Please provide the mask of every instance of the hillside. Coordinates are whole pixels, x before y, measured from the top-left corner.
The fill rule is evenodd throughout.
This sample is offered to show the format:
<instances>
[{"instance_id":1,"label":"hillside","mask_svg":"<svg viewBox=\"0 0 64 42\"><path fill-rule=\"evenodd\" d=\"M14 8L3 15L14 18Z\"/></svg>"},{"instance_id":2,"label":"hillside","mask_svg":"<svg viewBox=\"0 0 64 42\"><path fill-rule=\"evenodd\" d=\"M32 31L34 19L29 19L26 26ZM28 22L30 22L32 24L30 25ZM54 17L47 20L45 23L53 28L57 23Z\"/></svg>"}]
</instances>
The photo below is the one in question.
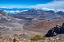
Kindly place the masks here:
<instances>
[{"instance_id":1,"label":"hillside","mask_svg":"<svg viewBox=\"0 0 64 42\"><path fill-rule=\"evenodd\" d=\"M0 32L3 34L1 35L8 36L16 34L20 35L21 33L22 37L22 38L26 38L27 36L27 38L33 35L40 34L42 34L37 32L25 30L23 28L24 23L26 23L26 21L21 19L15 18L12 17L5 13L6 12L0 11Z\"/></svg>"},{"instance_id":2,"label":"hillside","mask_svg":"<svg viewBox=\"0 0 64 42\"><path fill-rule=\"evenodd\" d=\"M58 23L60 26L63 22L64 24L64 19L59 19L61 20L45 20L41 22L35 24L27 25L29 26L24 26L24 29L33 30L38 31L36 30L43 31L45 30L45 31L50 29L51 28L55 27Z\"/></svg>"}]
</instances>

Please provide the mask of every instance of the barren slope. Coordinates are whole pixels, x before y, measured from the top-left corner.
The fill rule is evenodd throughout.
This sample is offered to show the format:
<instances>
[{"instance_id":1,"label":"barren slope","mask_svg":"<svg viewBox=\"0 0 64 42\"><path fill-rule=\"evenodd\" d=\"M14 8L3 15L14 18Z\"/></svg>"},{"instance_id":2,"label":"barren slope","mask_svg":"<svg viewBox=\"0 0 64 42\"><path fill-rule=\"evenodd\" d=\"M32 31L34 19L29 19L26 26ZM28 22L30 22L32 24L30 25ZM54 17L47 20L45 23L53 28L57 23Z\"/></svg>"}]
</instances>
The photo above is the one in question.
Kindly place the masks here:
<instances>
[{"instance_id":1,"label":"barren slope","mask_svg":"<svg viewBox=\"0 0 64 42\"><path fill-rule=\"evenodd\" d=\"M33 24L26 26L24 26L24 29L35 30L37 31L38 30L42 31L49 30L49 29L55 27L58 23L60 26L63 22L64 24L64 19L59 19L61 20L45 20L42 22L38 22L40 23Z\"/></svg>"}]
</instances>

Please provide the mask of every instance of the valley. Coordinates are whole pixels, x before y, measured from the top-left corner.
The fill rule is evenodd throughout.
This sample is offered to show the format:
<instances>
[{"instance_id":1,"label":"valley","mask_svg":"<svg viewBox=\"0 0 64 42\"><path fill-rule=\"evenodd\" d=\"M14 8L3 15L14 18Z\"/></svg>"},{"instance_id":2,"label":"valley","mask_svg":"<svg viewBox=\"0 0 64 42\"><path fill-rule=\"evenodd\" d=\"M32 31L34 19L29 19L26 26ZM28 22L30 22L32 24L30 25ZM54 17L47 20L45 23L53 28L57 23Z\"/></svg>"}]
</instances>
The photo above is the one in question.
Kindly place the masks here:
<instances>
[{"instance_id":1,"label":"valley","mask_svg":"<svg viewBox=\"0 0 64 42\"><path fill-rule=\"evenodd\" d=\"M56 13L53 11L45 11L41 10L37 9L39 10L31 9L30 10L21 12L17 14L8 14L5 12L1 10L0 11L0 31L2 35L3 36L7 37L6 36L21 35L21 38L27 39L31 37L39 34L40 35L46 35L48 31L54 27L58 24L60 26L64 23L64 19L63 15L59 14L60 13ZM58 11L61 13L64 13L62 12Z\"/></svg>"}]
</instances>

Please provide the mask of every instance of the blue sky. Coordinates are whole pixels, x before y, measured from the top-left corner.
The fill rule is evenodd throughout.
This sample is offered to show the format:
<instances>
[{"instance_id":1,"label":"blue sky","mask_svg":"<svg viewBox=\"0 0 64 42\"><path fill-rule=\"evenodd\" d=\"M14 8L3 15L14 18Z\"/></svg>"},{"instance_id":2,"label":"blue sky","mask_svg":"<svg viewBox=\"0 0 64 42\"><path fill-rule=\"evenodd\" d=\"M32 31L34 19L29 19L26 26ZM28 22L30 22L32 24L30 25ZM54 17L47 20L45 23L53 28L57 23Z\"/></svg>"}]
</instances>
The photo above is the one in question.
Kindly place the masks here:
<instances>
[{"instance_id":1,"label":"blue sky","mask_svg":"<svg viewBox=\"0 0 64 42\"><path fill-rule=\"evenodd\" d=\"M13 7L24 7L22 6L26 7L24 6L30 6L40 4L45 4L52 1L53 0L0 0L0 7L10 7L8 6Z\"/></svg>"},{"instance_id":2,"label":"blue sky","mask_svg":"<svg viewBox=\"0 0 64 42\"><path fill-rule=\"evenodd\" d=\"M27 5L31 5L40 4L51 2L53 0L0 0L0 4L8 4L6 5L12 4L10 5L17 4Z\"/></svg>"},{"instance_id":3,"label":"blue sky","mask_svg":"<svg viewBox=\"0 0 64 42\"><path fill-rule=\"evenodd\" d=\"M64 12L64 0L0 0L0 7L4 7L13 8L34 8L46 10L51 10L49 9L54 10L63 10Z\"/></svg>"}]
</instances>

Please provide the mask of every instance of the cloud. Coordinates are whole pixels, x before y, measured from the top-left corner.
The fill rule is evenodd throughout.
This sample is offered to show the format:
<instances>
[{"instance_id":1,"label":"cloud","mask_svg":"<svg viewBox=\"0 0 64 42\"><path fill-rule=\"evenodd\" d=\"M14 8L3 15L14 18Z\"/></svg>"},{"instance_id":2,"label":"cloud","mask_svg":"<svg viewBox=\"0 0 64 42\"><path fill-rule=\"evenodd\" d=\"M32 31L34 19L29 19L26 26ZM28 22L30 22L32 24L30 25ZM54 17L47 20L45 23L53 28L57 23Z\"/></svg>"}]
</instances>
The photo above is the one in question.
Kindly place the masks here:
<instances>
[{"instance_id":1,"label":"cloud","mask_svg":"<svg viewBox=\"0 0 64 42\"><path fill-rule=\"evenodd\" d=\"M48 9L52 10L50 9L57 10L64 10L64 1L62 0L54 0L54 1L44 4L38 4L34 6L31 6L31 8L43 9Z\"/></svg>"},{"instance_id":2,"label":"cloud","mask_svg":"<svg viewBox=\"0 0 64 42\"><path fill-rule=\"evenodd\" d=\"M56 1L64 1L64 0L53 0Z\"/></svg>"}]
</instances>

